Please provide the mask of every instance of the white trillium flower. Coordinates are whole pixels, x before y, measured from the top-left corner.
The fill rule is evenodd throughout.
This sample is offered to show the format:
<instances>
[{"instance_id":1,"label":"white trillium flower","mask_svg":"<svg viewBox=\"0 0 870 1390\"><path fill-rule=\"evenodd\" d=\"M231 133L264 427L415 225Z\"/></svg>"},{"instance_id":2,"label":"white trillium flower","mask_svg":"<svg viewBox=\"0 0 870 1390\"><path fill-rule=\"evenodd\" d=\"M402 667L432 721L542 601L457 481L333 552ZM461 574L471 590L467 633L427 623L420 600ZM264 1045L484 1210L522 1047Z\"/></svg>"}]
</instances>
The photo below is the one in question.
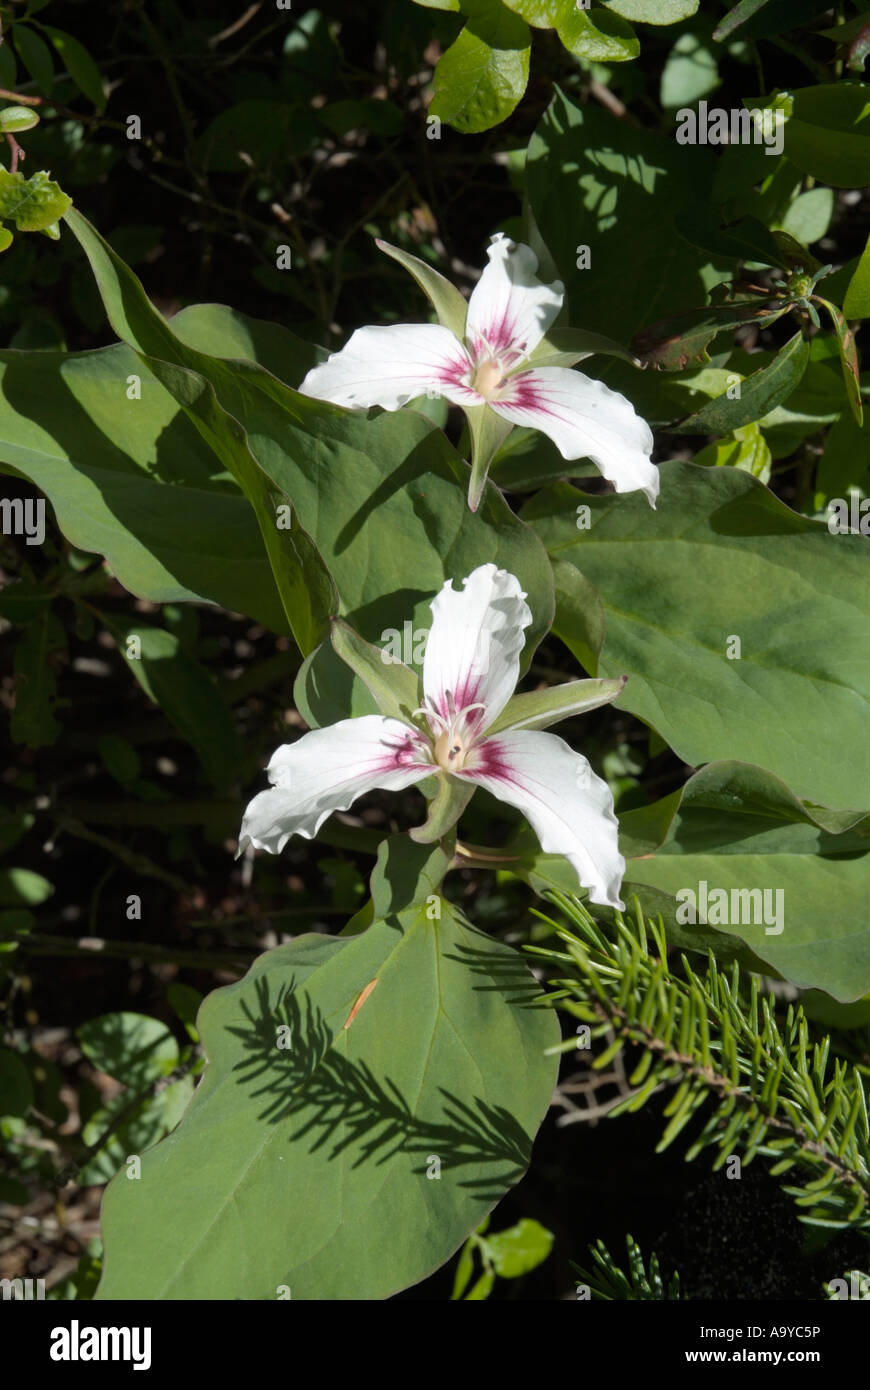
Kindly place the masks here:
<instances>
[{"instance_id":1,"label":"white trillium flower","mask_svg":"<svg viewBox=\"0 0 870 1390\"><path fill-rule=\"evenodd\" d=\"M345 347L308 372L299 389L304 394L350 408L378 406L392 412L421 395L443 397L467 411L473 439L471 506L476 510L491 458L513 425L535 428L549 437L565 460L590 458L618 492L643 490L654 507L659 488L659 473L651 458L653 432L625 397L597 380L562 365L535 365L529 360L542 343L564 302L564 285L558 281L546 286L535 277L539 262L531 249L500 234L492 237L488 262L466 306L456 288L422 262L379 242L379 246L407 267L432 299L441 321L437 324L374 326L355 330ZM619 350L613 345L576 352L543 352L543 359L573 362L595 350Z\"/></svg>"},{"instance_id":2,"label":"white trillium flower","mask_svg":"<svg viewBox=\"0 0 870 1390\"><path fill-rule=\"evenodd\" d=\"M425 825L410 833L417 841L437 840L455 823L477 786L524 813L545 852L566 856L593 902L621 909L620 888L626 864L618 849L618 827L610 788L564 740L540 729L576 712L605 704L619 695L625 680L580 680L543 691L514 696L526 628L533 619L516 577L490 563L475 569L458 591L449 579L431 604L433 619L424 656L421 703L416 709L417 677L408 667L384 664L382 651L364 642L344 623L332 637L337 650L378 696L379 708L399 712L363 716L311 731L277 750L266 768L273 787L255 796L246 809L240 834L239 854L250 845L279 854L294 833L312 839L331 813L348 809L357 798L374 789L401 790L436 775L440 782ZM402 687L399 694L388 694L397 669Z\"/></svg>"}]
</instances>

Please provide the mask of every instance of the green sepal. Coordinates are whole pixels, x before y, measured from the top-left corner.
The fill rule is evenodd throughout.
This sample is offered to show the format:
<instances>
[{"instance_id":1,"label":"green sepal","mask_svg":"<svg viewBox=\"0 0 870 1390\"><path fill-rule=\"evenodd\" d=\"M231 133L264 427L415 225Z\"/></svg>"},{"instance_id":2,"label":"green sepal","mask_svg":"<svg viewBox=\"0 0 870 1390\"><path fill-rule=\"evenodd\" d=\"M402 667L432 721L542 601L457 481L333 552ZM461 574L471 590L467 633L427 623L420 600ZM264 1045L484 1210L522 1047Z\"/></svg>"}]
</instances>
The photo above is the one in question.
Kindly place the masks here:
<instances>
[{"instance_id":1,"label":"green sepal","mask_svg":"<svg viewBox=\"0 0 870 1390\"><path fill-rule=\"evenodd\" d=\"M597 354L613 355L635 366L640 366L639 359L617 342L602 334L575 328L553 328L538 344L523 364L523 369L556 366L570 367L589 356Z\"/></svg>"},{"instance_id":2,"label":"green sepal","mask_svg":"<svg viewBox=\"0 0 870 1390\"><path fill-rule=\"evenodd\" d=\"M499 416L489 405L484 404L479 406L463 407L468 422L471 439L471 476L469 484L468 503L471 511L476 512L481 499L492 460L513 427L512 423Z\"/></svg>"},{"instance_id":3,"label":"green sepal","mask_svg":"<svg viewBox=\"0 0 870 1390\"><path fill-rule=\"evenodd\" d=\"M331 639L333 647L339 656L361 680L374 698L382 714L409 722L414 710L420 706L419 678L412 669L391 657L380 648L366 641L342 618L333 618L331 628Z\"/></svg>"},{"instance_id":4,"label":"green sepal","mask_svg":"<svg viewBox=\"0 0 870 1390\"><path fill-rule=\"evenodd\" d=\"M565 683L542 690L523 693L512 697L498 717L486 731L487 736L509 729L543 729L573 715L591 710L615 700L625 687L627 675L614 679L586 679Z\"/></svg>"},{"instance_id":5,"label":"green sepal","mask_svg":"<svg viewBox=\"0 0 870 1390\"><path fill-rule=\"evenodd\" d=\"M445 773L440 773L437 793L429 804L427 819L423 825L412 829L409 833L412 840L419 844L427 844L442 840L455 826L471 798L475 789L474 784L462 781Z\"/></svg>"},{"instance_id":6,"label":"green sepal","mask_svg":"<svg viewBox=\"0 0 870 1390\"><path fill-rule=\"evenodd\" d=\"M458 289L449 281L425 262L377 238L375 245L409 272L432 303L440 324L455 334L460 341L464 341L467 312L467 303Z\"/></svg>"}]
</instances>

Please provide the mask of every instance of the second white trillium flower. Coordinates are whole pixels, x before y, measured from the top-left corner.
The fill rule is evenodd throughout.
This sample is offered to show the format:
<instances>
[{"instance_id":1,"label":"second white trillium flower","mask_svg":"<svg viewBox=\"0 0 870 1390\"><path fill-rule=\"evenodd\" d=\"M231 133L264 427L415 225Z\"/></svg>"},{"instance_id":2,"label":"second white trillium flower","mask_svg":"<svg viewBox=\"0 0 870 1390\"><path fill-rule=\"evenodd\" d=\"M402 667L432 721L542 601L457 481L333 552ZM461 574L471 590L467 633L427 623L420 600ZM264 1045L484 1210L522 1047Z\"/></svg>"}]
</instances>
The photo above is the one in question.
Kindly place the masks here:
<instances>
[{"instance_id":1,"label":"second white trillium flower","mask_svg":"<svg viewBox=\"0 0 870 1390\"><path fill-rule=\"evenodd\" d=\"M267 768L272 787L253 798L244 815L239 844L279 853L294 833L312 839L327 817L373 789L400 790L435 775L440 779L426 825L411 832L414 839L434 841L454 825L477 786L524 813L545 852L566 856L593 902L621 909L620 888L626 864L618 849L618 828L610 788L562 738L541 730L549 724L615 699L625 680L579 680L538 692L515 695L526 626L533 620L517 577L488 563L474 570L457 591L448 580L432 603L433 618L423 661L422 694L415 673L399 663L387 665L383 651L365 642L339 619L333 626L333 645L374 694L382 713L353 718L307 733L276 751Z\"/></svg>"},{"instance_id":2,"label":"second white trillium flower","mask_svg":"<svg viewBox=\"0 0 870 1390\"><path fill-rule=\"evenodd\" d=\"M467 411L473 444L470 504L476 510L493 453L513 425L536 428L549 437L565 460L590 458L618 492L643 490L654 507L659 488L658 468L651 462L653 432L625 397L600 382L564 365L535 365L537 348L540 361L574 362L590 352L546 352L545 337L563 305L564 287L560 281L547 286L537 279L538 260L530 248L497 234L488 251L489 260L466 306L458 290L424 263L379 241L381 248L405 265L432 299L440 320L438 324L374 326L356 330L343 349L307 373L299 391L350 408L382 407L390 412L425 394L443 397Z\"/></svg>"}]
</instances>

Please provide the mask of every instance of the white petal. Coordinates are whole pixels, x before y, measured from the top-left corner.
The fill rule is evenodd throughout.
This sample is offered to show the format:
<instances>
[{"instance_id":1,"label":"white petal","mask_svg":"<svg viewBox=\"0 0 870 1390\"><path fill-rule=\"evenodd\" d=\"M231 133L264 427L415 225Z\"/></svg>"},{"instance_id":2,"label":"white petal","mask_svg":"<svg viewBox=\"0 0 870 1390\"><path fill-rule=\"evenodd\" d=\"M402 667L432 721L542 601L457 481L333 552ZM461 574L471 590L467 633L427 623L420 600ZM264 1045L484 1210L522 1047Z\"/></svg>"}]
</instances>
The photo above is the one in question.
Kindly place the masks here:
<instances>
[{"instance_id":1,"label":"white petal","mask_svg":"<svg viewBox=\"0 0 870 1390\"><path fill-rule=\"evenodd\" d=\"M536 428L549 437L566 460L588 457L594 461L604 476L613 483L617 493L643 489L653 507L659 490L659 472L649 457L653 447L653 433L627 399L601 382L568 368L544 367L518 373L510 378L497 397L489 401L495 411L513 424Z\"/></svg>"},{"instance_id":2,"label":"white petal","mask_svg":"<svg viewBox=\"0 0 870 1390\"><path fill-rule=\"evenodd\" d=\"M376 788L397 791L414 784L433 771L431 764L425 761L425 742L417 731L398 720L378 715L368 715L305 733L294 744L280 746L266 768L273 788L256 795L247 807L240 832L239 854L249 845L279 854L293 833L312 839L325 819L335 810L346 810L360 795Z\"/></svg>"},{"instance_id":3,"label":"white petal","mask_svg":"<svg viewBox=\"0 0 870 1390\"><path fill-rule=\"evenodd\" d=\"M519 730L496 735L483 741L471 754L463 771L454 775L483 786L499 799L520 809L531 824L545 852L564 855L574 868L582 885L589 890L590 901L622 910L624 905L619 895L626 862L618 850L618 825L609 786L591 770L589 762L558 736L544 732Z\"/></svg>"},{"instance_id":4,"label":"white petal","mask_svg":"<svg viewBox=\"0 0 870 1390\"><path fill-rule=\"evenodd\" d=\"M528 246L515 244L502 234L497 234L488 250L489 260L470 298L466 327L466 341L475 359L492 354L502 359L509 357L513 363L525 359L545 335L561 308L564 296L564 286L558 280L548 287L536 278L538 259Z\"/></svg>"},{"instance_id":5,"label":"white petal","mask_svg":"<svg viewBox=\"0 0 870 1390\"><path fill-rule=\"evenodd\" d=\"M480 397L462 384L462 378L468 374L471 365L464 347L447 328L434 324L367 327L356 330L343 349L309 371L299 389L301 393L348 407L365 408L375 405L394 411L412 399L430 392L462 404L480 404Z\"/></svg>"},{"instance_id":6,"label":"white petal","mask_svg":"<svg viewBox=\"0 0 870 1390\"><path fill-rule=\"evenodd\" d=\"M423 671L423 688L428 703L445 719L451 717L451 700L456 711L480 701L485 706L478 729L485 728L499 714L514 691L519 673L520 654L525 643L524 630L533 620L517 577L489 563L474 570L456 591L449 580L432 602L433 622L427 640Z\"/></svg>"}]
</instances>

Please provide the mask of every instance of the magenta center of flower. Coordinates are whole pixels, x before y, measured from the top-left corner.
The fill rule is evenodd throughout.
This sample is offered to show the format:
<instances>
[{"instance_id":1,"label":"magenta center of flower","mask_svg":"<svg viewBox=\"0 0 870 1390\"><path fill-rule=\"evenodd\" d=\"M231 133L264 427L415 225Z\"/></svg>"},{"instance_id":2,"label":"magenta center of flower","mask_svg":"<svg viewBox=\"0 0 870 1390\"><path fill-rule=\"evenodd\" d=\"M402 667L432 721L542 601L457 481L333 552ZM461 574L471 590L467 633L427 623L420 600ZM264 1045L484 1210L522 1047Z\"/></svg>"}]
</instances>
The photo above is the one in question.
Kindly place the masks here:
<instances>
[{"instance_id":1,"label":"magenta center of flower","mask_svg":"<svg viewBox=\"0 0 870 1390\"><path fill-rule=\"evenodd\" d=\"M480 731L485 708L482 702L471 703L457 711L451 691L446 693L446 713L438 713L428 702L415 713L424 714L429 722L433 737L431 754L436 765L445 771L454 773L463 770L468 756L480 741Z\"/></svg>"}]
</instances>

